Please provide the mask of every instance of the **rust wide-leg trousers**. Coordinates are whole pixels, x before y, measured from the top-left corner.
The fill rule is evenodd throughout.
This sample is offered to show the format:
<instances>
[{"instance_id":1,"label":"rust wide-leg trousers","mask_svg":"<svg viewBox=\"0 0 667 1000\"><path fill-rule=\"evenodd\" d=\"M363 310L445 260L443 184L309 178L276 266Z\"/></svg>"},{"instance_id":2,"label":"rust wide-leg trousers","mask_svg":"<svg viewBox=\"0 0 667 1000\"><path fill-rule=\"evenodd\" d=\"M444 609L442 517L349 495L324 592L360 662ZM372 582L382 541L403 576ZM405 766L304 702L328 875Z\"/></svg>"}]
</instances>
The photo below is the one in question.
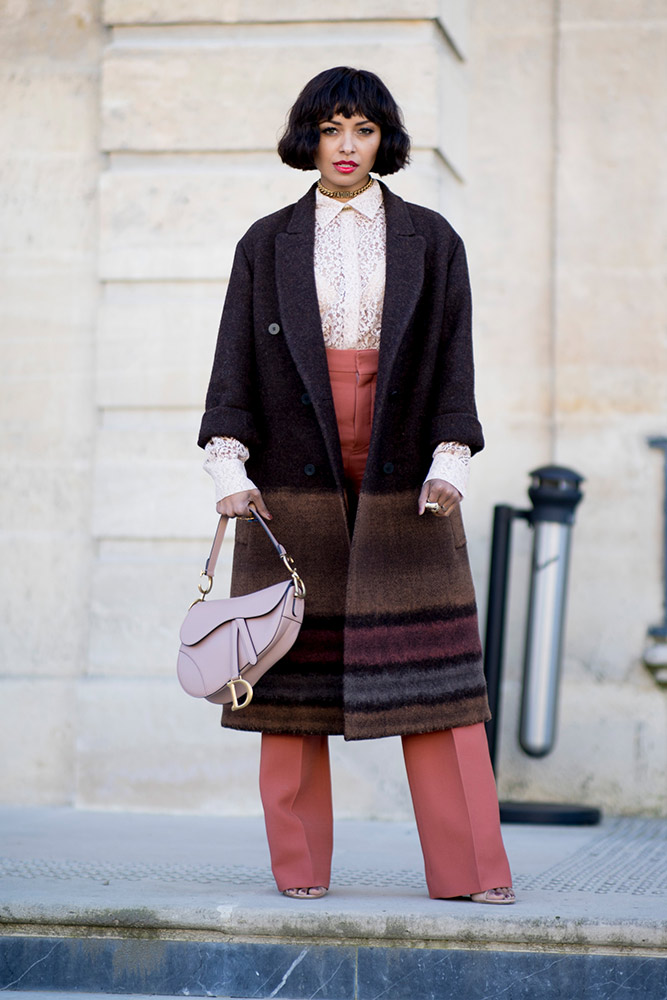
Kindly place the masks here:
<instances>
[{"instance_id":1,"label":"rust wide-leg trousers","mask_svg":"<svg viewBox=\"0 0 667 1000\"><path fill-rule=\"evenodd\" d=\"M511 885L511 875L501 835L496 790L483 723L442 731L402 736L403 754L424 858L427 887L432 898L452 897ZM328 737L262 734L260 788L274 876L279 889L329 885L333 844L333 822ZM326 350L345 472L351 490L358 494L368 452L374 402L378 352L374 350Z\"/></svg>"}]
</instances>

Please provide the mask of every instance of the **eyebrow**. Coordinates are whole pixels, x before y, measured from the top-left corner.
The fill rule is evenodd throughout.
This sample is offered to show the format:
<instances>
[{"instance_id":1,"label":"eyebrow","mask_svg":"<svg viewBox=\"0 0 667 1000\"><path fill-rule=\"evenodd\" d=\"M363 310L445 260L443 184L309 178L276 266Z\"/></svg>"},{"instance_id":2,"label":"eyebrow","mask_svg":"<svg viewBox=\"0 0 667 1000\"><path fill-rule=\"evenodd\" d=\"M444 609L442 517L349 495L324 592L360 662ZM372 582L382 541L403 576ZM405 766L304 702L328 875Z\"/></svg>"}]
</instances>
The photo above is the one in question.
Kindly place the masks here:
<instances>
[{"instance_id":1,"label":"eyebrow","mask_svg":"<svg viewBox=\"0 0 667 1000\"><path fill-rule=\"evenodd\" d=\"M319 124L326 124L341 125L342 123L340 119L330 118L324 120ZM363 120L357 123L358 126L370 124L376 124L368 120Z\"/></svg>"}]
</instances>

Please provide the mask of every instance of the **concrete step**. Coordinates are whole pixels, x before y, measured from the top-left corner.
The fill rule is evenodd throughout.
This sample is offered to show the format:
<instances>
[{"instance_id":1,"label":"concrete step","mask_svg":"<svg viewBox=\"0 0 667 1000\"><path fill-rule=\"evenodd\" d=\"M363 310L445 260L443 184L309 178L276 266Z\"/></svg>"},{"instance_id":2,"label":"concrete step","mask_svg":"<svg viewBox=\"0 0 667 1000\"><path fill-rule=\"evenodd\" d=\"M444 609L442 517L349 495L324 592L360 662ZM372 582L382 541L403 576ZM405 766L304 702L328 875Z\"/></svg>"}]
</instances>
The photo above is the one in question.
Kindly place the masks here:
<instances>
[{"instance_id":1,"label":"concrete step","mask_svg":"<svg viewBox=\"0 0 667 1000\"><path fill-rule=\"evenodd\" d=\"M667 999L667 821L616 818L594 828L508 827L504 830L519 899L514 906L483 906L466 901L430 900L425 893L419 848L412 824L339 822L332 891L323 900L299 901L280 897L272 883L260 819L79 813L65 810L0 810L0 992L55 991L81 1000L82 992L129 995L310 998L321 1000L473 1000L501 996L506 1000L607 1000L622 994L630 1000Z\"/></svg>"}]
</instances>

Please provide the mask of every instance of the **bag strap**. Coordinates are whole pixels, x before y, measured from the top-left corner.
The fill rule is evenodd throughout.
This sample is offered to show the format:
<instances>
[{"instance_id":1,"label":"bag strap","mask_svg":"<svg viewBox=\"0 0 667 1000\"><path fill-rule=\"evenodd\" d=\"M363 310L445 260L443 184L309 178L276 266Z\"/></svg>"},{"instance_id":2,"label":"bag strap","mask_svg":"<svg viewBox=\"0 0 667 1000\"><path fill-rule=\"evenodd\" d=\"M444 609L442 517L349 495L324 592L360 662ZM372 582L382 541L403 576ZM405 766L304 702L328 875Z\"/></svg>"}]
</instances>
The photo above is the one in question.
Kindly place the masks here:
<instances>
[{"instance_id":1,"label":"bag strap","mask_svg":"<svg viewBox=\"0 0 667 1000\"><path fill-rule=\"evenodd\" d=\"M304 598L306 593L305 586L298 574L292 558L287 553L283 545L278 542L252 503L249 507L251 515L247 520L254 520L259 522L272 544L277 554L291 575L295 586L295 593L297 597ZM229 519L229 518L221 514L216 531L209 556L206 562L205 569L201 571L200 577L206 578L206 584L199 583L198 588L202 596L201 600L209 593L212 587L215 569Z\"/></svg>"},{"instance_id":2,"label":"bag strap","mask_svg":"<svg viewBox=\"0 0 667 1000\"><path fill-rule=\"evenodd\" d=\"M215 569L229 519L229 518L221 514L213 541L210 553L205 566L204 574L212 579L214 575ZM254 520L260 523L273 545L278 555L282 559L286 554L286 550L276 539L261 516L253 506L251 508L251 516L247 520Z\"/></svg>"}]
</instances>

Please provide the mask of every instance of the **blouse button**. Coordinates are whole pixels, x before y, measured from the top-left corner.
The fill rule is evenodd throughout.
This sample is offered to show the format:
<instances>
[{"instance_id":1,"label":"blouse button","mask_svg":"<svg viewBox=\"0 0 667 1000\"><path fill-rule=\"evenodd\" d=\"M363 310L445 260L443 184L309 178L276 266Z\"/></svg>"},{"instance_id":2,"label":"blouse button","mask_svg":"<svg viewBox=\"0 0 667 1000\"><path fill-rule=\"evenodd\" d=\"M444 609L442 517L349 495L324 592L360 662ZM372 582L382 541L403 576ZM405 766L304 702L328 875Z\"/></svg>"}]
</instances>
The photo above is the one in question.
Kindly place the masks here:
<instances>
[{"instance_id":1,"label":"blouse button","mask_svg":"<svg viewBox=\"0 0 667 1000\"><path fill-rule=\"evenodd\" d=\"M386 474L392 474L394 471L394 464L390 462L386 462L383 467L383 472Z\"/></svg>"},{"instance_id":2,"label":"blouse button","mask_svg":"<svg viewBox=\"0 0 667 1000\"><path fill-rule=\"evenodd\" d=\"M306 464L304 468L304 472L307 476L311 476L314 475L315 471L315 467L313 464L309 463L307 464Z\"/></svg>"},{"instance_id":3,"label":"blouse button","mask_svg":"<svg viewBox=\"0 0 667 1000\"><path fill-rule=\"evenodd\" d=\"M280 333L280 328L279 324L275 323L271 323L268 327L268 333L272 335L276 335L276 334Z\"/></svg>"},{"instance_id":4,"label":"blouse button","mask_svg":"<svg viewBox=\"0 0 667 1000\"><path fill-rule=\"evenodd\" d=\"M303 393L301 397L301 401L304 405L308 405L311 403L311 399L310 395L306 392L304 393Z\"/></svg>"}]
</instances>

